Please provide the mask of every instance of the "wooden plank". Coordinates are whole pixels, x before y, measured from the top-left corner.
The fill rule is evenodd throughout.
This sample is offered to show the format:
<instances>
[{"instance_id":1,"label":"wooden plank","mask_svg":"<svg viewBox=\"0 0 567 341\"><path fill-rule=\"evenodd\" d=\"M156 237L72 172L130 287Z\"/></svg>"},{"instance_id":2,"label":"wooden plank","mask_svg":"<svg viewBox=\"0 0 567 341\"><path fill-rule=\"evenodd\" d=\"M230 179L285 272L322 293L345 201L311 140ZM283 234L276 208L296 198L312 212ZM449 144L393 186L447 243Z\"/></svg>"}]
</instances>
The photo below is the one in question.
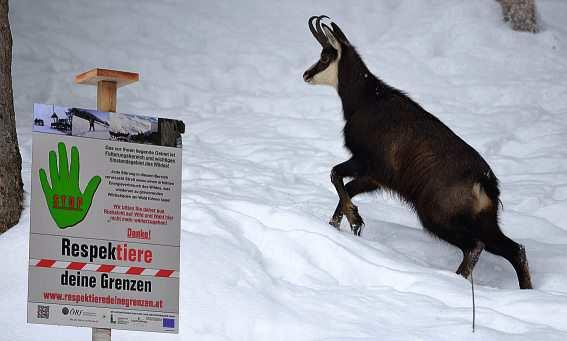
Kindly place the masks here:
<instances>
[{"instance_id":1,"label":"wooden plank","mask_svg":"<svg viewBox=\"0 0 567 341\"><path fill-rule=\"evenodd\" d=\"M139 80L139 74L137 73L114 70L108 69L96 68L80 74L75 77L75 83L79 84L88 85L97 85L101 81L108 81L115 82L118 87L124 86L135 82Z\"/></svg>"}]
</instances>

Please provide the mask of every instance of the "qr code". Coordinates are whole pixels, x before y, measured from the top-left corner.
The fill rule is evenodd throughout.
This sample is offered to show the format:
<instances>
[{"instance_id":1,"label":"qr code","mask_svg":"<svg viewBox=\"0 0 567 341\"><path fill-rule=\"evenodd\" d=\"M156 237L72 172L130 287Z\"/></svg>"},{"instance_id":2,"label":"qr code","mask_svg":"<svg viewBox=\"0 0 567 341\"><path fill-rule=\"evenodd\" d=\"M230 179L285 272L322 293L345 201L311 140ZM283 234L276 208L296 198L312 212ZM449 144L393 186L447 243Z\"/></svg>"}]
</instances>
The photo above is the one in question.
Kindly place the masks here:
<instances>
[{"instance_id":1,"label":"qr code","mask_svg":"<svg viewBox=\"0 0 567 341\"><path fill-rule=\"evenodd\" d=\"M49 306L39 305L37 307L37 317L40 319L49 319Z\"/></svg>"}]
</instances>

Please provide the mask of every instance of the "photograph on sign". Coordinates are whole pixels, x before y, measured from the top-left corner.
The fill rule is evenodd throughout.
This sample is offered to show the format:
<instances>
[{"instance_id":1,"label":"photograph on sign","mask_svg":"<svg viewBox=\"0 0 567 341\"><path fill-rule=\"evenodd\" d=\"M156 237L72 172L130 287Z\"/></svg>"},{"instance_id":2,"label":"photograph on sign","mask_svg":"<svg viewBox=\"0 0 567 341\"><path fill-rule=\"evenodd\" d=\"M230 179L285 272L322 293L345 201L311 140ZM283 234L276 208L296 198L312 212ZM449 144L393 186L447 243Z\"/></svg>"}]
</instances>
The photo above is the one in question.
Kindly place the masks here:
<instances>
[{"instance_id":1,"label":"photograph on sign","mask_svg":"<svg viewBox=\"0 0 567 341\"><path fill-rule=\"evenodd\" d=\"M32 159L32 184L28 296L28 322L36 323L177 333L178 329L179 297L179 268L181 153L180 144L173 142L169 146L162 143L181 133L160 131L160 118L36 104L34 108L34 121ZM71 128L59 129L57 125L63 119L70 123ZM45 118L52 116L55 124L45 128ZM38 123L44 119L43 127Z\"/></svg>"},{"instance_id":2,"label":"photograph on sign","mask_svg":"<svg viewBox=\"0 0 567 341\"><path fill-rule=\"evenodd\" d=\"M150 117L138 115L124 114L114 114L110 122L110 134L112 138L118 141L122 141L135 143L152 144L157 139L158 129L158 119L154 117Z\"/></svg>"},{"instance_id":3,"label":"photograph on sign","mask_svg":"<svg viewBox=\"0 0 567 341\"><path fill-rule=\"evenodd\" d=\"M109 139L109 117L110 113L106 112L100 112L95 110L72 108L68 110L72 117L73 121L72 132L72 136L90 137L92 138Z\"/></svg>"},{"instance_id":4,"label":"photograph on sign","mask_svg":"<svg viewBox=\"0 0 567 341\"><path fill-rule=\"evenodd\" d=\"M71 135L72 131L72 115L68 108L53 105L41 104L34 104L33 127L33 132L39 132L64 135Z\"/></svg>"}]
</instances>

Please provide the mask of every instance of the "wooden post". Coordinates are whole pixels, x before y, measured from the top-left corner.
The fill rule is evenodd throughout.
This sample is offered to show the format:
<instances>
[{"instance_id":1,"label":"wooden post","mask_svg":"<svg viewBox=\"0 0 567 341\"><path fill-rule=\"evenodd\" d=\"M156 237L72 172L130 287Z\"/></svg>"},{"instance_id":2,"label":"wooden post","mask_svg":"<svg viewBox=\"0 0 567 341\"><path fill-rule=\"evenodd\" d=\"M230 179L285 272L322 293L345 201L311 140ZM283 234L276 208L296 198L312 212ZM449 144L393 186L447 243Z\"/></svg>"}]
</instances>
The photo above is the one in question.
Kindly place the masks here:
<instances>
[{"instance_id":1,"label":"wooden post","mask_svg":"<svg viewBox=\"0 0 567 341\"><path fill-rule=\"evenodd\" d=\"M80 74L75 77L76 84L97 85L97 111L110 112L116 112L117 94L117 88L135 82L139 80L139 74L130 72L96 68ZM92 328L92 341L111 341L111 329L103 328Z\"/></svg>"},{"instance_id":2,"label":"wooden post","mask_svg":"<svg viewBox=\"0 0 567 341\"><path fill-rule=\"evenodd\" d=\"M112 81L99 81L97 87L97 110L99 111L112 112L116 112L117 83Z\"/></svg>"}]
</instances>

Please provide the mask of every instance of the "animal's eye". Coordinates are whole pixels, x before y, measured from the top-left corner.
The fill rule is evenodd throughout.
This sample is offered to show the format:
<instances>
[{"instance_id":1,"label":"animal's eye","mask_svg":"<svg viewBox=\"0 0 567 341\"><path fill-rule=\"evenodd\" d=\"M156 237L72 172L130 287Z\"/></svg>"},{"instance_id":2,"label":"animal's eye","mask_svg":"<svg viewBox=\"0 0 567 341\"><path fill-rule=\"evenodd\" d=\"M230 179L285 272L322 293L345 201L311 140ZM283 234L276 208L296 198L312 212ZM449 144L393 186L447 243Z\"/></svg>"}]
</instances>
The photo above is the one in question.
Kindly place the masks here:
<instances>
[{"instance_id":1,"label":"animal's eye","mask_svg":"<svg viewBox=\"0 0 567 341\"><path fill-rule=\"evenodd\" d=\"M321 56L321 62L326 63L328 63L330 59L329 56L325 55L323 56Z\"/></svg>"}]
</instances>

